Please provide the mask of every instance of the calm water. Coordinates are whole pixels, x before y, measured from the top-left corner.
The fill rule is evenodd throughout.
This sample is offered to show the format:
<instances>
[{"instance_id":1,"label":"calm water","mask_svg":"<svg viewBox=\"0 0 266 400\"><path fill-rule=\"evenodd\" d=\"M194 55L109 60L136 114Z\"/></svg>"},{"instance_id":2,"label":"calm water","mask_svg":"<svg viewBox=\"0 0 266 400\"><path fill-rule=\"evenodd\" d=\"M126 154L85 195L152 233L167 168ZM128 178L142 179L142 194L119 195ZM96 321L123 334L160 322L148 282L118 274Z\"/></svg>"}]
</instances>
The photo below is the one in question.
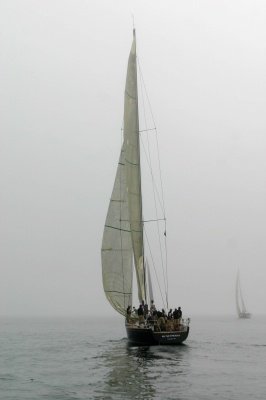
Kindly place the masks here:
<instances>
[{"instance_id":1,"label":"calm water","mask_svg":"<svg viewBox=\"0 0 266 400\"><path fill-rule=\"evenodd\" d=\"M254 317L250 320L239 320L233 317L207 318L194 317L191 322L191 333L185 345L174 347L128 347L122 320L118 319L106 321L94 319L0 319L0 398L4 400L32 400L43 399L47 400L110 399L194 399L258 400L266 398L266 317Z\"/></svg>"}]
</instances>

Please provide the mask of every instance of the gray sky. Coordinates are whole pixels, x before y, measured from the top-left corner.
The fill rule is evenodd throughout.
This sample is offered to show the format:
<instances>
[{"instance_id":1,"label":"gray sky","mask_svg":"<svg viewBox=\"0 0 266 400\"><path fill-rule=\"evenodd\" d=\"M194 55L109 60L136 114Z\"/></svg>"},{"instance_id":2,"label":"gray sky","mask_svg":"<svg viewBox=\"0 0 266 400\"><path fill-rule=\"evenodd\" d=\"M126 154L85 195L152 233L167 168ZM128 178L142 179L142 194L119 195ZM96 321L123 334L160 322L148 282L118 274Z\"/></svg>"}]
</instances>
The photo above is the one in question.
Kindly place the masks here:
<instances>
[{"instance_id":1,"label":"gray sky","mask_svg":"<svg viewBox=\"0 0 266 400\"><path fill-rule=\"evenodd\" d=\"M94 313L96 306L101 314L115 315L104 296L101 280L100 250L103 227L119 154L120 132L123 115L123 96L127 61L132 39L132 12L137 30L138 53L159 136L168 225L168 244L170 304L183 306L185 314L235 313L234 290L237 267L241 273L242 286L248 308L253 313L265 313L266 295L266 116L266 4L264 0L185 1L69 0L1 0L0 7L1 119L0 177L1 193L0 315L84 315Z\"/></svg>"}]
</instances>

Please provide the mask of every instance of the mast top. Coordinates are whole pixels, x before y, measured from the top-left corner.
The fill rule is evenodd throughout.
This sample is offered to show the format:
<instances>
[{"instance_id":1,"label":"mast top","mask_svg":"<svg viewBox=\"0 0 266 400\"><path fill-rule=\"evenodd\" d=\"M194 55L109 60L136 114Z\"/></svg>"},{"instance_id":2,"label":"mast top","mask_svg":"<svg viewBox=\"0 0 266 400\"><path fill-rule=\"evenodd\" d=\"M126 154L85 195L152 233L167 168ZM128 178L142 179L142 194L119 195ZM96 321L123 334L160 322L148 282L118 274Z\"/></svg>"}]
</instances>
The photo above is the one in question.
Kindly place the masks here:
<instances>
[{"instance_id":1,"label":"mast top","mask_svg":"<svg viewBox=\"0 0 266 400\"><path fill-rule=\"evenodd\" d=\"M135 32L135 27L134 18L134 14L131 14L132 16L133 31L133 35L134 39L136 35Z\"/></svg>"}]
</instances>

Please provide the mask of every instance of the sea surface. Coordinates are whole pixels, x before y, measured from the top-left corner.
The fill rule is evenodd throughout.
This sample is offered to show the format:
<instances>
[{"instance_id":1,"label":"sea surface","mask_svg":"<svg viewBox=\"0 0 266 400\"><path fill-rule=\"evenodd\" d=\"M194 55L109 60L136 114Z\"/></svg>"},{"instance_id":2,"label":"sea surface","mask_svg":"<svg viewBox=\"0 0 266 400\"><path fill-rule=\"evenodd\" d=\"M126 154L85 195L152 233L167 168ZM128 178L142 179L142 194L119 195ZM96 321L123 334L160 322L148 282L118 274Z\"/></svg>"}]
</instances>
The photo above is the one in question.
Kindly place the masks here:
<instances>
[{"instance_id":1,"label":"sea surface","mask_svg":"<svg viewBox=\"0 0 266 400\"><path fill-rule=\"evenodd\" d=\"M128 346L122 319L86 318L0 318L0 400L68 400L91 399L165 399L196 400L200 399L253 400L266 399L266 317L255 317L249 320L242 320L232 317L192 317L190 335L184 345L176 346L132 347Z\"/></svg>"}]
</instances>

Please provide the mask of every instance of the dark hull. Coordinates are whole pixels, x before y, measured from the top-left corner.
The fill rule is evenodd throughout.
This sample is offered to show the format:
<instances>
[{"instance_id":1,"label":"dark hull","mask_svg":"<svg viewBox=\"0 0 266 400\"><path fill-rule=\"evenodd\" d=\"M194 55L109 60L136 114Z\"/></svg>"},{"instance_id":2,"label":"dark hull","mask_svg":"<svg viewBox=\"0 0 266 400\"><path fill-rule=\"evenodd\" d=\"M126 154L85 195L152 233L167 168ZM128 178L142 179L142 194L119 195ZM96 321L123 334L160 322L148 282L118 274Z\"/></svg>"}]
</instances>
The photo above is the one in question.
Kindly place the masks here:
<instances>
[{"instance_id":1,"label":"dark hull","mask_svg":"<svg viewBox=\"0 0 266 400\"><path fill-rule=\"evenodd\" d=\"M185 330L166 332L160 331L162 332L155 332L149 328L145 328L131 327L126 325L128 339L131 344L142 345L176 345L180 344L186 340L188 336L189 332L189 327L186 327Z\"/></svg>"},{"instance_id":2,"label":"dark hull","mask_svg":"<svg viewBox=\"0 0 266 400\"><path fill-rule=\"evenodd\" d=\"M251 317L251 313L245 312L240 312L239 314L239 318L244 319L250 319Z\"/></svg>"}]
</instances>

